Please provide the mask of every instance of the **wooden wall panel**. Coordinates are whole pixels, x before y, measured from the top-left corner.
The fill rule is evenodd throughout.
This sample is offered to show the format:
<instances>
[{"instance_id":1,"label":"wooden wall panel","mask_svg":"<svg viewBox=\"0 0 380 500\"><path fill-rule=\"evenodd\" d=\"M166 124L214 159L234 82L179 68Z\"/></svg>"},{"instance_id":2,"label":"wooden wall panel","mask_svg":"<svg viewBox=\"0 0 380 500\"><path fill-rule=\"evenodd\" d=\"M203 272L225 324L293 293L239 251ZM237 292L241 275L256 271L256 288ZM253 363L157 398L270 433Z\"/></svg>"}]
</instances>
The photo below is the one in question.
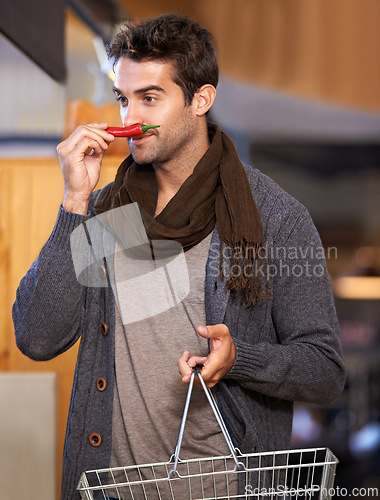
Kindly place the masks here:
<instances>
[{"instance_id":1,"label":"wooden wall panel","mask_svg":"<svg viewBox=\"0 0 380 500\"><path fill-rule=\"evenodd\" d=\"M70 394L77 351L76 346L55 359L47 362L36 362L27 358L19 352L15 343L11 311L18 283L37 256L41 248L49 236L54 225L63 194L63 182L58 158L23 158L21 159L0 159L0 315L0 371L29 372L54 372L58 374L57 443L57 483L59 488L61 472L63 445ZM123 158L107 156L103 162L99 187L113 180L117 167Z\"/></svg>"},{"instance_id":2,"label":"wooden wall panel","mask_svg":"<svg viewBox=\"0 0 380 500\"><path fill-rule=\"evenodd\" d=\"M194 0L190 2L145 0L119 0L132 18L140 19L152 17L165 12L176 12L195 18L214 34L217 48L221 72L225 76L282 91L288 92L309 98L328 101L358 108L380 111L380 59L378 55L380 46L380 1L374 0Z\"/></svg>"}]
</instances>

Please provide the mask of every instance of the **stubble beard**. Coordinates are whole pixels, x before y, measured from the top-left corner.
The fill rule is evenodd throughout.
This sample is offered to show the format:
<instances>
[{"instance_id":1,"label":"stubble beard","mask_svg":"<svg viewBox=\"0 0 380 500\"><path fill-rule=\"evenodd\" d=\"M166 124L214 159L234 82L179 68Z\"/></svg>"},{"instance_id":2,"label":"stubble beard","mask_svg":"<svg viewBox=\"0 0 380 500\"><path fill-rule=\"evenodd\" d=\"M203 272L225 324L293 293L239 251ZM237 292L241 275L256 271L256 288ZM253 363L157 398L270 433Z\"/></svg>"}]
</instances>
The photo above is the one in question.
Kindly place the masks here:
<instances>
[{"instance_id":1,"label":"stubble beard","mask_svg":"<svg viewBox=\"0 0 380 500\"><path fill-rule=\"evenodd\" d=\"M138 147L130 146L130 151L135 162L142 165L149 164L154 164L161 165L166 164L174 160L178 161L182 158L186 156L186 151L191 152L192 146L195 142L195 134L194 129L185 127L187 126L183 124L183 128L179 131L164 138L160 138L160 134L154 135L156 143L149 147L146 145L147 149L145 151L145 145L141 149Z\"/></svg>"}]
</instances>

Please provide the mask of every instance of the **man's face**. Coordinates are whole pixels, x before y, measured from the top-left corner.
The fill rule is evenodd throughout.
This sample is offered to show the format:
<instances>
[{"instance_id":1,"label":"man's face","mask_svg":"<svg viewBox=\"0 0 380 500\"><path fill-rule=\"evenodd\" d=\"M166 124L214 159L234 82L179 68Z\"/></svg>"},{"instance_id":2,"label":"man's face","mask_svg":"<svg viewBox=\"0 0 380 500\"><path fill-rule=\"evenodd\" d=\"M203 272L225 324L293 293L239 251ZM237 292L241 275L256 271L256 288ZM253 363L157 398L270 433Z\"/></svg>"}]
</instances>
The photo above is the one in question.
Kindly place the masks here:
<instances>
[{"instance_id":1,"label":"man's face","mask_svg":"<svg viewBox=\"0 0 380 500\"><path fill-rule=\"evenodd\" d=\"M161 125L160 128L149 130L143 135L128 139L129 146L134 160L138 163L166 164L178 162L188 154L191 154L191 149L194 145L197 132L197 119L192 105L186 107L183 91L172 79L173 69L171 63L153 61L139 62L123 57L118 62L115 68L115 74L114 91L119 102L121 118L124 126L128 126L140 123L148 125Z\"/></svg>"}]
</instances>

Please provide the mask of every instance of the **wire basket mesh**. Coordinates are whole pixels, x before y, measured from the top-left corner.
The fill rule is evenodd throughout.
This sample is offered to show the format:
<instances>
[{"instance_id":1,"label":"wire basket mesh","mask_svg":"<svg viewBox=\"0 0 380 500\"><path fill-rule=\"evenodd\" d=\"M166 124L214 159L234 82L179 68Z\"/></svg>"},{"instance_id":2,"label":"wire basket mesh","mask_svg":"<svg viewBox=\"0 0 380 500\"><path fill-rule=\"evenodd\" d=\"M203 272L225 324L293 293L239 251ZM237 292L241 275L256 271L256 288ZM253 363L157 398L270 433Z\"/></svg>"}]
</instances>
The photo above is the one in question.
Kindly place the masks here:
<instances>
[{"instance_id":1,"label":"wire basket mesh","mask_svg":"<svg viewBox=\"0 0 380 500\"><path fill-rule=\"evenodd\" d=\"M91 470L82 474L77 488L83 500L217 500L242 499L305 500L313 499L328 500L332 497L337 458L328 448L318 448L243 454L234 447L212 394L206 387L198 369L192 373L175 453L168 462L154 463L122 467ZM182 460L179 457L195 374L197 374L232 455Z\"/></svg>"},{"instance_id":2,"label":"wire basket mesh","mask_svg":"<svg viewBox=\"0 0 380 500\"><path fill-rule=\"evenodd\" d=\"M173 461L135 466L94 470L83 473L78 486L82 499L91 500L105 499L140 500L214 500L255 498L260 499L282 499L293 498L297 500L310 499L330 500L334 481L335 471L338 460L328 448L308 449L238 455L239 469L234 471L235 462L232 456L217 457L179 461L176 475L170 478L170 473L173 467Z\"/></svg>"}]
</instances>

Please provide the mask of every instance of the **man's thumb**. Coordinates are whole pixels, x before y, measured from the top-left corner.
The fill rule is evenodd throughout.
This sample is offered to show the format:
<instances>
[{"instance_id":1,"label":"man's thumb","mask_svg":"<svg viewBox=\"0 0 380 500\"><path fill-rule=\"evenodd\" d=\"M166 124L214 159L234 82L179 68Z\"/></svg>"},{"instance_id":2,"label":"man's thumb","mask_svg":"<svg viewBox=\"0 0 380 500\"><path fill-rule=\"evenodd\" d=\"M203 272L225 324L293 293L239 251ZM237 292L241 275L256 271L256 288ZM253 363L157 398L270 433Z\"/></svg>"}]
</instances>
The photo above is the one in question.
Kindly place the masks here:
<instances>
[{"instance_id":1,"label":"man's thumb","mask_svg":"<svg viewBox=\"0 0 380 500\"><path fill-rule=\"evenodd\" d=\"M224 334L228 332L228 329L226 325L222 324L218 324L218 325L199 326L197 330L200 335L205 338L218 338L222 336L224 336Z\"/></svg>"},{"instance_id":2,"label":"man's thumb","mask_svg":"<svg viewBox=\"0 0 380 500\"><path fill-rule=\"evenodd\" d=\"M209 338L210 336L208 328L210 328L211 327L199 326L197 329L198 334L204 338Z\"/></svg>"}]
</instances>

